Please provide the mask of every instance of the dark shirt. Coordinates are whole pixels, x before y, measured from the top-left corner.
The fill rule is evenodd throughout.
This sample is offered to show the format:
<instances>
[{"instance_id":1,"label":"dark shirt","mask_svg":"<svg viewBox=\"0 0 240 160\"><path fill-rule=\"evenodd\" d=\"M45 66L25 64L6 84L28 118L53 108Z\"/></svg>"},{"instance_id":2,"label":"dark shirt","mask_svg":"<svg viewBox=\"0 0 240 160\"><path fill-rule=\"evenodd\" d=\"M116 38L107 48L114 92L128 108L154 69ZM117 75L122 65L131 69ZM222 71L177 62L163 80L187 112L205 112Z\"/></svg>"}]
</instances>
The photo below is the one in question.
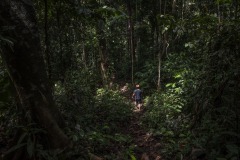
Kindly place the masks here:
<instances>
[{"instance_id":1,"label":"dark shirt","mask_svg":"<svg viewBox=\"0 0 240 160\"><path fill-rule=\"evenodd\" d=\"M134 96L136 100L137 98L139 101L142 97L142 91L139 89L135 89L134 92Z\"/></svg>"}]
</instances>

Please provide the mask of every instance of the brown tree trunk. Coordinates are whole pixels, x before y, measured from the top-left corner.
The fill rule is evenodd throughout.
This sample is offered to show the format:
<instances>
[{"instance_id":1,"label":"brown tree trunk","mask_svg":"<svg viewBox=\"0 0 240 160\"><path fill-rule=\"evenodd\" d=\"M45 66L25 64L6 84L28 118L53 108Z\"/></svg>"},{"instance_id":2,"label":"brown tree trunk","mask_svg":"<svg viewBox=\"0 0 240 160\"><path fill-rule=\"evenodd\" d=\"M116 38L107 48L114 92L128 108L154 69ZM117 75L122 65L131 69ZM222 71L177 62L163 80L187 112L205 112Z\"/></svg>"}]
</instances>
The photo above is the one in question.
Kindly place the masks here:
<instances>
[{"instance_id":1,"label":"brown tree trunk","mask_svg":"<svg viewBox=\"0 0 240 160\"><path fill-rule=\"evenodd\" d=\"M82 52L81 59L83 64L86 69L87 67L87 62L86 57L85 44L84 35L85 34L81 34L81 40ZM85 30L83 23L80 24L80 29L82 33L84 33L84 28Z\"/></svg>"},{"instance_id":2,"label":"brown tree trunk","mask_svg":"<svg viewBox=\"0 0 240 160\"><path fill-rule=\"evenodd\" d=\"M61 24L62 26L61 19L62 21L61 17L62 13L61 14L62 9L61 2L58 2L56 6L57 6L56 9L56 14L57 24L58 34L59 32L58 36L59 50L59 57L61 65L60 68L61 68L58 74L59 74L59 78L62 83L66 82L65 81L65 69L64 64L65 64L64 60L63 51L63 40L62 33L61 31L63 30Z\"/></svg>"},{"instance_id":3,"label":"brown tree trunk","mask_svg":"<svg viewBox=\"0 0 240 160\"><path fill-rule=\"evenodd\" d=\"M99 37L98 42L99 40L99 49L100 63L100 67L102 78L102 82L104 86L104 87L108 87L109 82L108 71L107 53L107 44L106 39L104 33L104 24L103 20L99 20L97 28L97 32Z\"/></svg>"},{"instance_id":4,"label":"brown tree trunk","mask_svg":"<svg viewBox=\"0 0 240 160\"><path fill-rule=\"evenodd\" d=\"M44 23L45 39L45 54L46 58L48 75L50 81L52 78L52 74L51 61L51 57L49 47L50 43L49 45L50 41L49 43L48 30L49 30L48 27L48 0L44 0L44 10L45 8L44 15L44 19L45 23L44 21L45 25Z\"/></svg>"},{"instance_id":5,"label":"brown tree trunk","mask_svg":"<svg viewBox=\"0 0 240 160\"><path fill-rule=\"evenodd\" d=\"M175 15L176 13L176 0L173 0L172 3L172 14Z\"/></svg>"},{"instance_id":6,"label":"brown tree trunk","mask_svg":"<svg viewBox=\"0 0 240 160\"><path fill-rule=\"evenodd\" d=\"M0 26L7 26L8 29L3 32L2 36L9 38L13 41L13 46L5 45L2 49L1 54L8 70L9 75L14 84L22 109L27 113L31 113L30 119L29 123L35 122L36 123L47 131L47 137L52 148L63 148L69 146L69 140L61 128L64 124L59 112L54 103L51 91L43 58L43 53L41 49L39 34L33 5L30 1L20 0L1 0L0 5Z\"/></svg>"},{"instance_id":7,"label":"brown tree trunk","mask_svg":"<svg viewBox=\"0 0 240 160\"><path fill-rule=\"evenodd\" d=\"M158 29L159 32L157 38L158 36L158 53L159 51L158 56L158 74L157 89L159 92L161 89L161 73L162 57L166 54L167 54L168 43L167 42L167 32L166 32L162 34L161 35L161 31L158 27L159 31ZM165 0L164 7L163 15L165 15L166 10L166 6L167 4ZM160 1L160 15L162 11L162 7L161 4L162 6L161 0Z\"/></svg>"},{"instance_id":8,"label":"brown tree trunk","mask_svg":"<svg viewBox=\"0 0 240 160\"><path fill-rule=\"evenodd\" d=\"M134 66L136 58L135 54L134 41L134 30L132 18L132 12L131 1L128 1L127 3L128 17L129 15L128 24L129 42L129 49L131 57L131 74L132 84L134 84Z\"/></svg>"}]
</instances>

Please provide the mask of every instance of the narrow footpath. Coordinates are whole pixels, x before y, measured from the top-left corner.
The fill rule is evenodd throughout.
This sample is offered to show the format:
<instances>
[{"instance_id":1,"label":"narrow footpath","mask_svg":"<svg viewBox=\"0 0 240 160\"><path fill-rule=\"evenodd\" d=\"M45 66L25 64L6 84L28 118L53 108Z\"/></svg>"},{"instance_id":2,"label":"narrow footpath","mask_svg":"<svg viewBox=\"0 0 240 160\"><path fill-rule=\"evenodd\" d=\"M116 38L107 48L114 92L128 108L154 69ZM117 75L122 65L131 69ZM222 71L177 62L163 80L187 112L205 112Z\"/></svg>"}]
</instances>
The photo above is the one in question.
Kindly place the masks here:
<instances>
[{"instance_id":1,"label":"narrow footpath","mask_svg":"<svg viewBox=\"0 0 240 160\"><path fill-rule=\"evenodd\" d=\"M145 106L142 106L140 111L135 109L134 111L133 109L133 115L130 122L129 126L127 129L127 134L129 134L133 139L132 145L134 145L135 146L134 151L134 155L136 159L137 160L164 160L160 153L162 147L161 142L161 140L154 137L152 133L149 132L141 126L141 120L144 115L145 109L146 111ZM132 101L131 98L131 92L126 86L125 88L123 87L124 88L120 91L125 92L122 94L130 100L128 101Z\"/></svg>"},{"instance_id":2,"label":"narrow footpath","mask_svg":"<svg viewBox=\"0 0 240 160\"><path fill-rule=\"evenodd\" d=\"M135 146L134 153L137 160L163 160L163 159L160 155L161 145L160 140L155 138L152 134L152 133L147 132L141 125L141 119L144 113L144 109L140 110L142 111L136 111L134 110L133 116L130 123L128 130L129 134L133 139L133 143Z\"/></svg>"}]
</instances>

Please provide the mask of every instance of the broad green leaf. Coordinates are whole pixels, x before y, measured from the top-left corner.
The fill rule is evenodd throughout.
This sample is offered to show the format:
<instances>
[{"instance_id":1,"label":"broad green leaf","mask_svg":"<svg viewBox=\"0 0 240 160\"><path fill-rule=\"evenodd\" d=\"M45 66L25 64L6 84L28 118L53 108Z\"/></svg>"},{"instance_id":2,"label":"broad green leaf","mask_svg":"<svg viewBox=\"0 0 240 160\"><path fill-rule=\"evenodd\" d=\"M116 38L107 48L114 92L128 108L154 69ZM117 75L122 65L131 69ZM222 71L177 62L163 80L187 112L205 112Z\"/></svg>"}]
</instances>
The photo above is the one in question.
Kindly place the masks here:
<instances>
[{"instance_id":1,"label":"broad green leaf","mask_svg":"<svg viewBox=\"0 0 240 160\"><path fill-rule=\"evenodd\" d=\"M131 160L137 160L134 155L130 154Z\"/></svg>"}]
</instances>

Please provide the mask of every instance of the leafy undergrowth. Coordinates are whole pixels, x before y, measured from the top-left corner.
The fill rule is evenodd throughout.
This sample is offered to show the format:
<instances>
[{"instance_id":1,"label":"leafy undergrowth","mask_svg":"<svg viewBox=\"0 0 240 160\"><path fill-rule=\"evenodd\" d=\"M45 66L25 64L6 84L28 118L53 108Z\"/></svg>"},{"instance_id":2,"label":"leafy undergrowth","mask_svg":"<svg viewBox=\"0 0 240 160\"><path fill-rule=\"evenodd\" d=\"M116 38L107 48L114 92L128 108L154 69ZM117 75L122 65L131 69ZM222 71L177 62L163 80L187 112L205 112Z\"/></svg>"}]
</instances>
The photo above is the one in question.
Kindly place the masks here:
<instances>
[{"instance_id":1,"label":"leafy undergrowth","mask_svg":"<svg viewBox=\"0 0 240 160\"><path fill-rule=\"evenodd\" d=\"M217 157L224 160L228 157L233 160L239 155L239 148L236 142L232 141L234 137L240 137L233 132L225 132L224 126L218 126L223 118L221 118L217 121L212 121L208 114L204 115L201 126L190 129L190 118L184 115L181 111L181 104L176 94L162 94L156 93L144 100L146 102L140 111L135 111L128 94L124 94L117 90L109 90L100 88L87 101L85 96L91 93L80 90L73 94L71 90L59 92L56 98L58 104L65 119L67 126L65 131L74 143L73 147L67 151L53 151L44 149L41 141L34 141L34 137L44 133L44 131L37 128L33 125L25 126L20 126L24 132L18 141L17 145L11 148L8 152L24 147L29 157L47 160L86 160L90 159L95 160L149 160L176 160L180 159L184 160L188 160L196 158L203 160L207 158L214 159ZM13 125L7 129L6 135L0 133L0 139L1 145L8 146L10 136L10 132L14 130L13 123L1 124L0 130L9 125ZM0 118L7 118L10 112L6 112L5 116L2 114ZM219 139L224 142L222 146L217 146ZM223 155L222 149L225 149L226 155ZM15 119L12 116L8 119Z\"/></svg>"},{"instance_id":2,"label":"leafy undergrowth","mask_svg":"<svg viewBox=\"0 0 240 160\"><path fill-rule=\"evenodd\" d=\"M72 157L75 156L86 155L85 157L80 157L83 159L89 159L90 155L93 159L118 160L135 160L147 158L157 160L163 159L161 155L162 146L161 141L161 137L153 135L153 133L147 129L143 127L142 120L145 113L144 106L141 111L135 111L132 103L129 99L129 95L115 90L98 89L94 98L92 105L86 107L80 106L76 109L73 104L72 114L67 116L74 118L75 126L71 126L68 131L69 135L76 145L75 149L78 149L72 152Z\"/></svg>"},{"instance_id":3,"label":"leafy undergrowth","mask_svg":"<svg viewBox=\"0 0 240 160\"><path fill-rule=\"evenodd\" d=\"M132 116L132 106L130 102L117 91L102 89L98 89L91 105L87 106L78 106L77 109L74 105L72 106L73 112L67 117L71 117L69 120L69 128L68 133L71 138L78 147L84 150L86 155L92 155L92 154L105 159L127 159L132 156L132 149L131 144L133 140L131 136L125 132L128 127ZM73 124L73 120L75 123Z\"/></svg>"},{"instance_id":4,"label":"leafy undergrowth","mask_svg":"<svg viewBox=\"0 0 240 160\"><path fill-rule=\"evenodd\" d=\"M23 133L17 145L9 149L9 153L19 148L24 147L29 157L50 160L74 160L80 159L82 160L92 158L90 159L121 160L131 160L146 159L163 160L162 154L164 150L163 145L164 147L162 136L156 132L147 128L143 118L147 115L149 108L143 107L141 111L135 111L131 102L127 96L117 90L98 89L94 95L84 103L81 101L87 93L81 90L74 93L74 89L66 91L61 90L56 98L58 104L65 119L67 126L65 131L74 143L74 145L70 151L54 151L43 149L41 142L34 141L34 137L36 137L44 132L33 125L27 126L22 126Z\"/></svg>"}]
</instances>

